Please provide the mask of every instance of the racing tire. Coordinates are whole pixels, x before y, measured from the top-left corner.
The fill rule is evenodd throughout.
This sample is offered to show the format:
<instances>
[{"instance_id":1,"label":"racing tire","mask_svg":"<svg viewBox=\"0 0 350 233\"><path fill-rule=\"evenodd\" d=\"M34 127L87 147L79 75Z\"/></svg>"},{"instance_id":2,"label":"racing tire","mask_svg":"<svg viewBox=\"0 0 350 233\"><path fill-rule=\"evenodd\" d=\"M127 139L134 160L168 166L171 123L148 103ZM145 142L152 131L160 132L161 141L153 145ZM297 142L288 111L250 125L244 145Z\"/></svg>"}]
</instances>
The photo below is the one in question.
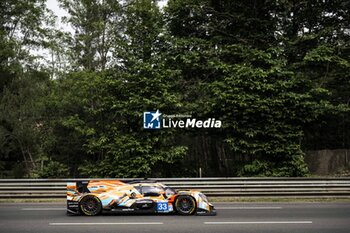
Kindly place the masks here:
<instances>
[{"instance_id":1,"label":"racing tire","mask_svg":"<svg viewBox=\"0 0 350 233\"><path fill-rule=\"evenodd\" d=\"M86 197L85 195L79 203L79 210L83 215L90 216L95 216L101 213L102 209L102 205L101 202L98 197L97 197L93 195L87 195Z\"/></svg>"},{"instance_id":2,"label":"racing tire","mask_svg":"<svg viewBox=\"0 0 350 233\"><path fill-rule=\"evenodd\" d=\"M196 202L193 197L189 196L185 195L187 196L180 196L176 199L175 204L175 209L178 214L183 215L191 215L195 213L196 209Z\"/></svg>"}]
</instances>

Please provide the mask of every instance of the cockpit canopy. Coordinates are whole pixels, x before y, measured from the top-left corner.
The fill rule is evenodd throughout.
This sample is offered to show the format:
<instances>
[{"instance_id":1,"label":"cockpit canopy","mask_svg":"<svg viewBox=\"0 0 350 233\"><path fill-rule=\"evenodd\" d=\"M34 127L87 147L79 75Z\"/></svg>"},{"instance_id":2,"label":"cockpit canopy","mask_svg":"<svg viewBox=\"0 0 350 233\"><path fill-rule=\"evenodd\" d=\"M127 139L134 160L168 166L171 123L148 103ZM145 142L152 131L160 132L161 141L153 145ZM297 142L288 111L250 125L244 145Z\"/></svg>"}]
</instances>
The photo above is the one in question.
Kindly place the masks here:
<instances>
[{"instance_id":1,"label":"cockpit canopy","mask_svg":"<svg viewBox=\"0 0 350 233\"><path fill-rule=\"evenodd\" d=\"M173 189L169 187L156 183L137 183L139 184L134 184L134 188L145 197L150 196L154 197L155 196L165 195L168 198L173 195L177 192Z\"/></svg>"}]
</instances>

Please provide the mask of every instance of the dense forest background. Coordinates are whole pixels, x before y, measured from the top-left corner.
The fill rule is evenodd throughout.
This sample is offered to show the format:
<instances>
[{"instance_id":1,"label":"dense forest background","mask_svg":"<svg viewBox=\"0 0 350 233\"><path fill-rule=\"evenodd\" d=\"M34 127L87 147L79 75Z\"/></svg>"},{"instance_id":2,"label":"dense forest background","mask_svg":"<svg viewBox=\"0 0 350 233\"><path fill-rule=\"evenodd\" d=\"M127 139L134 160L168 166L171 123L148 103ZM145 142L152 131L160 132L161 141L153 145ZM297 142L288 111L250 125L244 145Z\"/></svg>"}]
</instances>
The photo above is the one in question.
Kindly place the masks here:
<instances>
[{"instance_id":1,"label":"dense forest background","mask_svg":"<svg viewBox=\"0 0 350 233\"><path fill-rule=\"evenodd\" d=\"M160 9L156 0L59 0L60 6L70 14L62 20L73 28L74 34L55 27L55 13L47 9L44 0L1 0L0 5L0 177L173 177L198 176L198 169L203 167L203 176L303 176L310 174L303 158L306 150L350 148L350 1L342 0L169 0L167 5ZM178 129L144 130L142 126L142 112L157 109L166 114L190 114L198 118L214 117L223 121L222 129ZM39 51L48 51L50 57L42 57Z\"/></svg>"}]
</instances>

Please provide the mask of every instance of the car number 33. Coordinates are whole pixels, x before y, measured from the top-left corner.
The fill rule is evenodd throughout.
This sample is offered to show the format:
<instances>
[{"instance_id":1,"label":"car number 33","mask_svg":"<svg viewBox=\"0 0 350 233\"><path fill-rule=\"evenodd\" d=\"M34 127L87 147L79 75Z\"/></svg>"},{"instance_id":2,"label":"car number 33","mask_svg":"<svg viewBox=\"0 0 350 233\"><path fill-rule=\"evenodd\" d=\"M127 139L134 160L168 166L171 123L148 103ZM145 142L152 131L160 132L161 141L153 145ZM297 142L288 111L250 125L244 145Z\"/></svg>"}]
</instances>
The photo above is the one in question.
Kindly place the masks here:
<instances>
[{"instance_id":1,"label":"car number 33","mask_svg":"<svg viewBox=\"0 0 350 233\"><path fill-rule=\"evenodd\" d=\"M168 211L168 203L166 202L161 202L157 203L157 211Z\"/></svg>"}]
</instances>

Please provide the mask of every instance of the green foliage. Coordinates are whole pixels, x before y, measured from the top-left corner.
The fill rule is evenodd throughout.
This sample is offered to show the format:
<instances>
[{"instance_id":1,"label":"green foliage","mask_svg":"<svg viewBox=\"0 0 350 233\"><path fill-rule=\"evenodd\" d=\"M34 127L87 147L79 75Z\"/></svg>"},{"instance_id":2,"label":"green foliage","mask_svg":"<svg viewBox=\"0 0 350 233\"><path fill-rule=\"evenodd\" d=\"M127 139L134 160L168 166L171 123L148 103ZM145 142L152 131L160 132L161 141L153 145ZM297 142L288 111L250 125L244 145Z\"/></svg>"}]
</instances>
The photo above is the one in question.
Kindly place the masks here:
<instances>
[{"instance_id":1,"label":"green foliage","mask_svg":"<svg viewBox=\"0 0 350 233\"><path fill-rule=\"evenodd\" d=\"M60 96L60 109L74 110L70 112L63 112L61 120L56 124L67 129L81 139L81 145L85 154L84 161L79 167L79 171L82 175L89 176L120 177L134 177L148 175L161 171L161 167L166 164L176 163L186 152L186 147L173 145L172 137L173 131L155 133L143 130L140 123L142 112L148 109L153 109L158 106L162 109L171 109L176 96L165 83L161 81L164 77L170 78L171 72L164 70L156 72L146 67L139 67L140 75L130 75L122 73L109 74L109 73L83 72L73 73L61 81L61 88L68 90L66 96ZM152 86L148 88L143 88L135 84L144 82L148 83L152 77ZM151 95L157 89L156 95Z\"/></svg>"},{"instance_id":2,"label":"green foliage","mask_svg":"<svg viewBox=\"0 0 350 233\"><path fill-rule=\"evenodd\" d=\"M217 69L224 67L222 78L216 80L208 85L208 92L211 92L212 106L211 112L223 112L225 116L224 120L226 131L231 131L226 141L230 144L233 150L243 154L247 154L252 155L261 153L275 155L281 154L285 156L296 153L300 148L299 142L302 135L302 126L306 123L313 121L320 115L338 111L341 109L333 106L330 102L322 100L328 94L326 90L321 88L312 88L311 83L289 70L281 58L273 59L273 57L281 57L277 54L243 47L240 50L244 56L237 54L236 60L240 60L240 63L232 65L227 64L223 65L219 65ZM235 58L235 52L237 49L236 45L231 53L231 58ZM265 67L259 65L263 63Z\"/></svg>"},{"instance_id":3,"label":"green foliage","mask_svg":"<svg viewBox=\"0 0 350 233\"><path fill-rule=\"evenodd\" d=\"M224 128L221 134L225 136L225 142L231 147L231 153L245 157L244 168L237 174L244 175L303 176L308 173L302 158L301 142L303 138L305 126L327 115L337 116L348 109L345 104L334 104L329 89L315 83L315 76L320 77L319 71L314 71L325 65L325 78L331 74L330 63L343 69L340 73L344 74L348 60L335 53L332 43L315 47L309 45L320 38L311 34L300 37L292 33L295 28L290 28L284 21L288 10L294 14L301 9L296 9L292 2L281 7L269 1L251 1L244 7L240 1L221 1L217 3L206 1L197 1L175 0L169 2L167 13L169 29L176 39L173 39L173 47L177 49L177 60L170 64L182 71L184 81L193 80L185 95L187 102L196 101L188 107L208 116L214 116L224 121ZM279 32L281 36L270 34ZM314 62L319 63L309 69ZM297 28L296 33L304 28ZM272 11L276 14L266 13ZM305 3L307 10L309 5ZM286 43L286 37L290 37Z\"/></svg>"},{"instance_id":4,"label":"green foliage","mask_svg":"<svg viewBox=\"0 0 350 233\"><path fill-rule=\"evenodd\" d=\"M16 1L0 1L0 169L10 170L7 176L18 177L49 177L84 176L88 177L193 176L204 163L212 170L207 174L250 176L305 176L309 173L303 158L305 149L332 148L346 148L350 146L350 120L349 116L350 84L349 3L340 0L328 1L257 1L224 0L220 1L196 0L169 0L167 8L161 10L155 0L129 0L123 1L103 0L59 0L61 6L70 13L63 20L75 29L74 35L50 28L53 22L52 14L46 9L44 0ZM214 117L223 121L223 128L218 130L188 130L168 129L151 131L142 129L142 112L160 109L162 113L187 113L199 118ZM49 64L39 65L39 57L30 54L34 48L48 48L52 58ZM225 161L234 161L235 167L226 167ZM199 161L202 157L209 161Z\"/></svg>"},{"instance_id":5,"label":"green foliage","mask_svg":"<svg viewBox=\"0 0 350 233\"><path fill-rule=\"evenodd\" d=\"M68 17L64 17L64 21L72 26L75 31L74 37L67 39L68 44L72 49L67 51L74 70L103 70L112 62L110 52L111 54L114 41L118 39L120 29L119 22L121 19L121 6L118 1L110 0L101 1L99 0L84 0L80 1L68 0L59 0L62 7L67 10L70 14Z\"/></svg>"},{"instance_id":6,"label":"green foliage","mask_svg":"<svg viewBox=\"0 0 350 233\"><path fill-rule=\"evenodd\" d=\"M31 177L40 178L65 178L69 176L69 169L66 164L63 164L59 162L50 160L45 163L43 163L41 168L38 168L32 172Z\"/></svg>"},{"instance_id":7,"label":"green foliage","mask_svg":"<svg viewBox=\"0 0 350 233\"><path fill-rule=\"evenodd\" d=\"M22 173L24 176L32 168L36 168L35 156L39 155L44 152L42 147L45 141L41 141L41 137L44 133L43 129L44 121L43 116L44 108L42 101L48 90L48 77L45 72L28 72L23 74L23 77L18 77L5 87L1 97L0 108L0 144L2 145L0 148L0 157L2 161L4 161L8 170L18 163L23 162Z\"/></svg>"},{"instance_id":8,"label":"green foliage","mask_svg":"<svg viewBox=\"0 0 350 233\"><path fill-rule=\"evenodd\" d=\"M238 176L246 176L251 177L249 176L268 177L300 177L307 176L309 173L308 169L303 159L302 155L297 156L293 156L292 160L287 160L281 163L276 162L272 161L267 161L263 159L255 159L252 163L244 165L238 172Z\"/></svg>"}]
</instances>

